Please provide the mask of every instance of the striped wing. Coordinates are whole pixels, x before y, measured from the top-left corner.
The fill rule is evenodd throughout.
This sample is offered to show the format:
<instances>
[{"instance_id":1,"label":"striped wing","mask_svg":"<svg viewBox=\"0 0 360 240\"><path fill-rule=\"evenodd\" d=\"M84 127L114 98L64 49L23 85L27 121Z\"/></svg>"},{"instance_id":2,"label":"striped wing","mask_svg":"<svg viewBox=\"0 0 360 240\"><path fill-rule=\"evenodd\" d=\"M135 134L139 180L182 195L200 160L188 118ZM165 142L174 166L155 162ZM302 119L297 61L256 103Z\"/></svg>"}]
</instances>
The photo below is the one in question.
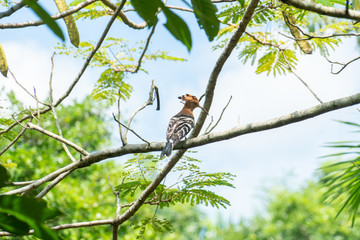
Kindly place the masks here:
<instances>
[{"instance_id":1,"label":"striped wing","mask_svg":"<svg viewBox=\"0 0 360 240\"><path fill-rule=\"evenodd\" d=\"M169 125L167 131L166 137L167 141L173 142L175 146L181 139L187 135L194 126L194 117L189 115L176 115L170 119Z\"/></svg>"}]
</instances>

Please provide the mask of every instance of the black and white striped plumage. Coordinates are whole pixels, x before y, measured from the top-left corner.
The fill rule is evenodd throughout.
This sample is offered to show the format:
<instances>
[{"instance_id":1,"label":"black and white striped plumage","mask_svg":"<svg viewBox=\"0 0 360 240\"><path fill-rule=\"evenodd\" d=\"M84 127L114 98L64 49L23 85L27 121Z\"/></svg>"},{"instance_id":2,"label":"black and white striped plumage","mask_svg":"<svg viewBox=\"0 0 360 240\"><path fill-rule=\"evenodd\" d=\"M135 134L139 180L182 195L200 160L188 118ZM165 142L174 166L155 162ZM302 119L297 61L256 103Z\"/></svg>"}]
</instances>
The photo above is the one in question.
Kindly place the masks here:
<instances>
[{"instance_id":1,"label":"black and white striped plumage","mask_svg":"<svg viewBox=\"0 0 360 240\"><path fill-rule=\"evenodd\" d=\"M160 158L165 156L170 156L174 146L191 131L195 124L194 117L192 112L196 107L200 107L198 99L194 96L188 94L178 97L186 102L182 110L177 114L171 118L167 129L166 136L167 143L161 153Z\"/></svg>"}]
</instances>

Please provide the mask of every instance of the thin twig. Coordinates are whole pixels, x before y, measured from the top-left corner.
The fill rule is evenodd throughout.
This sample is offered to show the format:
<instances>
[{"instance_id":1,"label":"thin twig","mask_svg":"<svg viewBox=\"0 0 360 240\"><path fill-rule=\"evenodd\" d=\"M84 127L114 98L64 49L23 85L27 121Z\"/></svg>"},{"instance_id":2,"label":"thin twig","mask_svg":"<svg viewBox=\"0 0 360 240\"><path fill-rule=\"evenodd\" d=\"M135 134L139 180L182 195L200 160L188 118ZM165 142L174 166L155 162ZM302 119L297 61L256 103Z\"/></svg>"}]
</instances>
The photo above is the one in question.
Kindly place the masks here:
<instances>
[{"instance_id":1,"label":"thin twig","mask_svg":"<svg viewBox=\"0 0 360 240\"><path fill-rule=\"evenodd\" d=\"M23 128L27 128L29 127L25 126L21 123L15 118L14 114L12 114L12 117L17 123L19 125ZM33 115L31 119L35 117Z\"/></svg>"},{"instance_id":2,"label":"thin twig","mask_svg":"<svg viewBox=\"0 0 360 240\"><path fill-rule=\"evenodd\" d=\"M154 96L155 84L154 86L154 81L153 79L152 84L149 93L149 97L147 101L141 106L136 110L134 112L130 117L127 123L127 127L125 128L128 129L124 131L124 138L127 142L127 130L130 130L130 126L132 122L132 121L138 112L139 112L149 105L152 105L155 99Z\"/></svg>"},{"instance_id":3,"label":"thin twig","mask_svg":"<svg viewBox=\"0 0 360 240\"><path fill-rule=\"evenodd\" d=\"M120 17L124 24L125 24L132 28L137 29L143 29L148 26L147 25L146 21L142 22L143 23L138 24L128 19L128 18L122 11L116 12L117 6L117 5L108 0L101 0L104 5L108 7L114 11L113 16L117 17L118 16Z\"/></svg>"},{"instance_id":4,"label":"thin twig","mask_svg":"<svg viewBox=\"0 0 360 240\"><path fill-rule=\"evenodd\" d=\"M12 186L25 186L33 183L37 180L32 180L30 181L14 182L10 182L5 185Z\"/></svg>"},{"instance_id":5,"label":"thin twig","mask_svg":"<svg viewBox=\"0 0 360 240\"><path fill-rule=\"evenodd\" d=\"M338 37L359 37L360 35L360 33L336 33L328 35L323 36L317 35L311 35L304 32L302 32L304 36L307 36L303 38L296 38L292 36L289 36L283 33L279 32L279 34L285 37L295 41L307 40L316 39L324 39ZM299 28L298 29L301 31Z\"/></svg>"},{"instance_id":6,"label":"thin twig","mask_svg":"<svg viewBox=\"0 0 360 240\"><path fill-rule=\"evenodd\" d=\"M54 103L54 107L58 106L72 91L75 86L78 82L83 74L84 73L93 57L98 50L102 44L105 38L116 18L118 14L121 10L125 4L126 0L122 0L120 4L117 8L114 14L109 21L97 44L86 59L84 64L82 68L73 82L63 96L59 98L55 104Z\"/></svg>"},{"instance_id":7,"label":"thin twig","mask_svg":"<svg viewBox=\"0 0 360 240\"><path fill-rule=\"evenodd\" d=\"M120 138L122 142L123 146L127 144L126 139L124 139L122 130L121 125L122 124L118 123ZM118 99L118 118L120 122L121 116L120 106L121 100L121 92L119 89L118 96L119 94Z\"/></svg>"},{"instance_id":8,"label":"thin twig","mask_svg":"<svg viewBox=\"0 0 360 240\"><path fill-rule=\"evenodd\" d=\"M51 17L56 20L57 19L63 18L72 14L79 11L89 5L99 0L85 0L80 3L72 8L63 12L56 14L52 16ZM19 23L10 23L0 24L0 29L18 28L22 28L32 26L38 26L44 24L44 21L40 20L36 20L38 21L30 21ZM2 17L0 12L0 18Z\"/></svg>"},{"instance_id":9,"label":"thin twig","mask_svg":"<svg viewBox=\"0 0 360 240\"><path fill-rule=\"evenodd\" d=\"M77 145L68 140L53 133L44 129L37 125L35 125L29 122L27 125L30 129L36 130L44 134L61 142L66 144L83 155L85 156L89 155L89 153Z\"/></svg>"},{"instance_id":10,"label":"thin twig","mask_svg":"<svg viewBox=\"0 0 360 240\"><path fill-rule=\"evenodd\" d=\"M49 98L51 109L54 117L55 123L56 126L60 137L64 137L63 136L59 121L55 108L53 104L53 88L52 83L53 79L54 61L54 59L55 53L52 54L51 61L52 65L51 70L49 83L49 87L50 91ZM76 161L76 159L74 158L66 145L67 144L61 143L64 150L72 162Z\"/></svg>"},{"instance_id":11,"label":"thin twig","mask_svg":"<svg viewBox=\"0 0 360 240\"><path fill-rule=\"evenodd\" d=\"M120 216L121 207L120 202L120 198L119 193L120 195L121 188L118 189L118 191L116 191L110 182L110 178L108 175L108 183L112 191L116 198L116 218ZM115 223L113 223L113 228L112 232L113 240L117 240L118 238L118 232L119 224ZM122 185L124 182L126 177L124 177L122 181Z\"/></svg>"},{"instance_id":12,"label":"thin twig","mask_svg":"<svg viewBox=\"0 0 360 240\"><path fill-rule=\"evenodd\" d=\"M36 90L35 86L34 88L33 86L35 101L36 99L36 106L37 112L36 110L37 116L37 118L34 118L37 120L37 124L40 125L40 114L39 101L37 97Z\"/></svg>"},{"instance_id":13,"label":"thin twig","mask_svg":"<svg viewBox=\"0 0 360 240\"><path fill-rule=\"evenodd\" d=\"M231 95L227 103L223 109L219 117L219 118L212 128L209 131L208 129L209 127L210 129L211 123L205 131L205 134L208 134L214 130L214 129L218 124L221 120L224 113L226 109L230 103L232 99L232 97Z\"/></svg>"},{"instance_id":14,"label":"thin twig","mask_svg":"<svg viewBox=\"0 0 360 240\"><path fill-rule=\"evenodd\" d=\"M87 58L82 68L73 82L68 89L61 98L59 98L57 102L54 105L54 107L58 106L65 98L69 96L75 86L78 82L88 66L92 58L100 47L106 36L111 26L116 18L116 14L112 16L112 17L108 23L96 46ZM0 135L9 131L14 127L20 123L32 117L30 113L29 115L25 116L19 120L17 120L5 129L0 131ZM51 106L43 109L38 113L43 114L44 114L51 110ZM126 1L122 0L121 4L118 7L117 11L120 11L124 5Z\"/></svg>"},{"instance_id":15,"label":"thin twig","mask_svg":"<svg viewBox=\"0 0 360 240\"><path fill-rule=\"evenodd\" d=\"M146 43L141 55L138 61L138 63L136 69L131 73L137 73L139 70L141 66L142 60L145 55L146 52L149 46L151 38L153 35L155 31L155 29L157 25L158 21L156 21L153 26L151 31L146 41Z\"/></svg>"},{"instance_id":16,"label":"thin twig","mask_svg":"<svg viewBox=\"0 0 360 240\"><path fill-rule=\"evenodd\" d=\"M36 194L36 198L42 198L44 196L53 188L61 181L70 174L73 170L69 170L71 171L65 172L61 174L57 177L48 185L37 195ZM24 195L28 193L29 192L25 192L21 195Z\"/></svg>"},{"instance_id":17,"label":"thin twig","mask_svg":"<svg viewBox=\"0 0 360 240\"><path fill-rule=\"evenodd\" d=\"M38 100L37 97L32 94L19 82L17 80L15 76L11 70L10 71L10 67L8 70L10 73L12 77L16 83L18 85L30 96L36 101L41 103L42 104L46 106L50 106L49 105L45 103Z\"/></svg>"},{"instance_id":18,"label":"thin twig","mask_svg":"<svg viewBox=\"0 0 360 240\"><path fill-rule=\"evenodd\" d=\"M22 129L18 135L8 144L10 145L8 145L0 152L0 156L8 150L13 144L17 142L20 137L24 134L27 129L28 128L22 128Z\"/></svg>"},{"instance_id":19,"label":"thin twig","mask_svg":"<svg viewBox=\"0 0 360 240\"><path fill-rule=\"evenodd\" d=\"M359 169L357 170L360 170L360 168L353 160L352 162L354 165L355 166Z\"/></svg>"},{"instance_id":20,"label":"thin twig","mask_svg":"<svg viewBox=\"0 0 360 240\"><path fill-rule=\"evenodd\" d=\"M150 141L149 143L148 141L144 139L133 130L129 128L129 127L122 123L117 119L116 118L114 114L115 113L112 113L114 120L119 124L124 127L128 130L135 134L135 135L143 141L150 145Z\"/></svg>"},{"instance_id":21,"label":"thin twig","mask_svg":"<svg viewBox=\"0 0 360 240\"><path fill-rule=\"evenodd\" d=\"M312 94L320 103L324 103L322 101L315 93L306 82L295 73L292 68L290 64L287 60L285 55L283 51L281 51L282 54L285 61L287 65L287 66L284 67L289 70L296 78L302 82L302 83Z\"/></svg>"},{"instance_id":22,"label":"thin twig","mask_svg":"<svg viewBox=\"0 0 360 240\"><path fill-rule=\"evenodd\" d=\"M360 59L360 55L359 57L357 57L353 59L346 63L334 62L330 60L326 57L327 61L331 63L331 73L334 74L338 74L343 70L351 63ZM342 65L342 67L339 71L335 72L333 72L333 66L334 64L341 65Z\"/></svg>"}]
</instances>

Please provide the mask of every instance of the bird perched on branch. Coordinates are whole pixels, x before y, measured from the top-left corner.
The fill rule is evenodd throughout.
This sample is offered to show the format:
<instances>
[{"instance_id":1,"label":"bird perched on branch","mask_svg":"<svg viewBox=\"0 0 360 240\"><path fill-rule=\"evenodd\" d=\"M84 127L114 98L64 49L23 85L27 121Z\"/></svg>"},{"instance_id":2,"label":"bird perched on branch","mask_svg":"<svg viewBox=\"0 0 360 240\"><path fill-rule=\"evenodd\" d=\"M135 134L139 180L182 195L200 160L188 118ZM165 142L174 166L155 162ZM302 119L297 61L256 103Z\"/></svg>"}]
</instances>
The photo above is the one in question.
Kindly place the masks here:
<instances>
[{"instance_id":1,"label":"bird perched on branch","mask_svg":"<svg viewBox=\"0 0 360 240\"><path fill-rule=\"evenodd\" d=\"M184 137L187 135L194 126L194 121L193 110L198 107L202 109L207 113L206 110L201 107L197 98L198 97L188 94L177 97L185 102L184 106L180 112L171 118L168 127L166 134L166 138L167 142L164 148L161 153L160 158L165 156L170 156L174 146Z\"/></svg>"}]
</instances>

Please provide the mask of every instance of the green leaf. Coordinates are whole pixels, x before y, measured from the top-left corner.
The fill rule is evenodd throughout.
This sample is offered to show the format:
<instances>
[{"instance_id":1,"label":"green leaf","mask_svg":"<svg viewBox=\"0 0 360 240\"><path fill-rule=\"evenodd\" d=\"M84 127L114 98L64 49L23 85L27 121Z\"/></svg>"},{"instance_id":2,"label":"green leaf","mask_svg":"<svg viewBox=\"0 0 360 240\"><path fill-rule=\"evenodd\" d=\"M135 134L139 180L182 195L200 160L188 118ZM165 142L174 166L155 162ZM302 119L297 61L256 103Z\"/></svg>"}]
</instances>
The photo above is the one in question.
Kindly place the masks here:
<instances>
[{"instance_id":1,"label":"green leaf","mask_svg":"<svg viewBox=\"0 0 360 240\"><path fill-rule=\"evenodd\" d=\"M51 16L34 0L24 0L23 2L31 8L44 22L54 33L55 34L64 41L65 40L64 35L60 27L59 26Z\"/></svg>"},{"instance_id":2,"label":"green leaf","mask_svg":"<svg viewBox=\"0 0 360 240\"><path fill-rule=\"evenodd\" d=\"M12 233L16 235L24 235L28 233L30 229L29 225L26 223L12 216L5 213L1 213L0 211L0 228L8 232Z\"/></svg>"},{"instance_id":3,"label":"green leaf","mask_svg":"<svg viewBox=\"0 0 360 240\"><path fill-rule=\"evenodd\" d=\"M191 35L190 31L186 23L180 17L164 6L163 5L162 9L167 18L167 22L164 25L173 36L180 41L187 47L188 51L190 51L192 46L192 42Z\"/></svg>"},{"instance_id":4,"label":"green leaf","mask_svg":"<svg viewBox=\"0 0 360 240\"><path fill-rule=\"evenodd\" d=\"M56 240L60 239L55 231L52 230L42 223L47 220L48 220L60 215L61 213L59 210L47 207L47 204L45 200L32 198L13 196L0 196L0 212L6 214L10 215L21 221L25 223L34 229L34 235L42 239L51 240ZM24 232L27 229L23 229ZM25 224L22 225L25 226Z\"/></svg>"},{"instance_id":5,"label":"green leaf","mask_svg":"<svg viewBox=\"0 0 360 240\"><path fill-rule=\"evenodd\" d=\"M129 98L132 91L132 87L128 84L124 82L125 73L119 71L115 71L109 68L103 72L98 80L92 93L93 98L97 100L108 100L111 105L115 103L118 97L120 90L121 98L125 100Z\"/></svg>"},{"instance_id":6,"label":"green leaf","mask_svg":"<svg viewBox=\"0 0 360 240\"><path fill-rule=\"evenodd\" d=\"M1 72L3 76L7 77L8 67L6 57L3 49L1 45L0 46L0 72Z\"/></svg>"},{"instance_id":7,"label":"green leaf","mask_svg":"<svg viewBox=\"0 0 360 240\"><path fill-rule=\"evenodd\" d=\"M238 0L238 1L240 4L243 9L245 5L245 0Z\"/></svg>"},{"instance_id":8,"label":"green leaf","mask_svg":"<svg viewBox=\"0 0 360 240\"><path fill-rule=\"evenodd\" d=\"M217 9L215 5L209 0L192 0L193 9L198 22L199 27L203 29L204 29L206 33L209 40L210 41L212 41L219 31L220 23L216 16Z\"/></svg>"},{"instance_id":9,"label":"green leaf","mask_svg":"<svg viewBox=\"0 0 360 240\"><path fill-rule=\"evenodd\" d=\"M80 39L78 30L74 19L73 15L69 15L64 18L68 31L69 37L72 44L76 47L80 46L79 45ZM60 12L63 12L69 10L69 8L65 1L66 0L54 0Z\"/></svg>"},{"instance_id":10,"label":"green leaf","mask_svg":"<svg viewBox=\"0 0 360 240\"><path fill-rule=\"evenodd\" d=\"M5 167L0 164L0 188L6 185L6 181L7 183L9 179L9 177L8 173Z\"/></svg>"},{"instance_id":11,"label":"green leaf","mask_svg":"<svg viewBox=\"0 0 360 240\"><path fill-rule=\"evenodd\" d=\"M333 6L333 3L331 1L325 0L317 0L317 2L325 6L331 6L329 7Z\"/></svg>"},{"instance_id":12,"label":"green leaf","mask_svg":"<svg viewBox=\"0 0 360 240\"><path fill-rule=\"evenodd\" d=\"M148 27L150 27L154 25L157 20L156 12L157 12L159 8L163 5L161 1L159 0L131 0L131 3L135 10L139 15L142 18L147 22Z\"/></svg>"}]
</instances>

